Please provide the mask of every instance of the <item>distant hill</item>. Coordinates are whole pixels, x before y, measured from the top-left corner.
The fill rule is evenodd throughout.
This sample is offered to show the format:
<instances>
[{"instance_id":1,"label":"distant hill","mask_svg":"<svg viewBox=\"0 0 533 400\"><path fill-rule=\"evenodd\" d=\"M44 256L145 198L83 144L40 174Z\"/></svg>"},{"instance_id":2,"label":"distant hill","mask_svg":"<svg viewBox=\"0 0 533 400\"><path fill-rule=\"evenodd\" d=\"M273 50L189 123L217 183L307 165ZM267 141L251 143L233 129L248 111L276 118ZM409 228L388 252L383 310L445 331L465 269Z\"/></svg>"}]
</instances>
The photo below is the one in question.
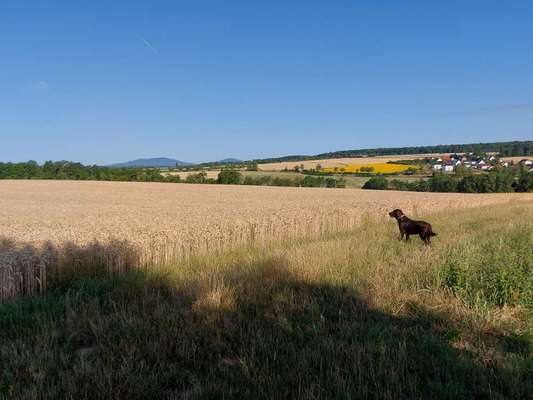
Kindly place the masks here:
<instances>
[{"instance_id":1,"label":"distant hill","mask_svg":"<svg viewBox=\"0 0 533 400\"><path fill-rule=\"evenodd\" d=\"M110 165L111 167L130 168L149 168L168 167L183 166L192 165L192 163L182 161L174 159L161 157L163 158L158 158L138 159L121 163L114 164Z\"/></svg>"},{"instance_id":2,"label":"distant hill","mask_svg":"<svg viewBox=\"0 0 533 400\"><path fill-rule=\"evenodd\" d=\"M346 150L324 153L316 155L294 155L272 158L251 160L251 162L258 163L270 163L290 161L299 161L338 158L363 157L410 154L443 153L454 153L473 152L477 153L484 152L498 152L502 156L524 156L533 154L533 141L511 141L507 142L478 143L466 144L459 144L439 145L425 146L403 147L379 148Z\"/></svg>"},{"instance_id":3,"label":"distant hill","mask_svg":"<svg viewBox=\"0 0 533 400\"><path fill-rule=\"evenodd\" d=\"M217 162L220 163L240 163L244 161L239 159L233 158L226 158Z\"/></svg>"}]
</instances>

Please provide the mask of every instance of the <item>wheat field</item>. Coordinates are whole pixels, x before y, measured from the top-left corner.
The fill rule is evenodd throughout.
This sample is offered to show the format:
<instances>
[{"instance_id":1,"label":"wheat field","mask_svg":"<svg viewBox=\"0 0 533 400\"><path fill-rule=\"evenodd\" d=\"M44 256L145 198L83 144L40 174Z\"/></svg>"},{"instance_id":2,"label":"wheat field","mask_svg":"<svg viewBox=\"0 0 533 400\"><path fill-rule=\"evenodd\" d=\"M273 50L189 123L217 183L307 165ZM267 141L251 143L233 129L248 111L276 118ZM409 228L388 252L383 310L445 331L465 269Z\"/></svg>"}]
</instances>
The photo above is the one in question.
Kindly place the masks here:
<instances>
[{"instance_id":1,"label":"wheat field","mask_svg":"<svg viewBox=\"0 0 533 400\"><path fill-rule=\"evenodd\" d=\"M336 158L315 160L297 161L291 161L283 162L258 164L258 169L264 171L280 171L286 169L291 170L302 165L304 166L304 169L316 169L318 165L323 168L340 168L347 167L351 165L363 165L375 163L386 163L404 160L420 159L443 156L439 153L429 153L427 154L415 154L395 155L368 157Z\"/></svg>"},{"instance_id":2,"label":"wheat field","mask_svg":"<svg viewBox=\"0 0 533 400\"><path fill-rule=\"evenodd\" d=\"M166 264L199 253L230 248L244 244L255 244L295 237L312 237L323 233L350 229L366 215L386 217L387 210L401 207L407 214L421 216L443 209L472 207L521 201L533 201L533 194L492 194L482 195L394 192L335 189L145 183L67 181L6 181L0 182L0 298L43 290L50 272L61 274L72 270L102 266L113 272L120 272L135 268Z\"/></svg>"}]
</instances>

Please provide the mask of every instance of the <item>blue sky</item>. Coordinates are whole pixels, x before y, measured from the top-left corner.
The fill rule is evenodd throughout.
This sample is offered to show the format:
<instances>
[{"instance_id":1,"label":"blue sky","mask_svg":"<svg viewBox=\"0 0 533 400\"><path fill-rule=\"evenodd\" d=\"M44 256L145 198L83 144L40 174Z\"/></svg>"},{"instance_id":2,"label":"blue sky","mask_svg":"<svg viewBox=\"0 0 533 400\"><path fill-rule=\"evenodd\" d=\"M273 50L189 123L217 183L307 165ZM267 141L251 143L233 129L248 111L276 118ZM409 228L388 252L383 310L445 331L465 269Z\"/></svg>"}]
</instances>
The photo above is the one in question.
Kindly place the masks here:
<instances>
[{"instance_id":1,"label":"blue sky","mask_svg":"<svg viewBox=\"0 0 533 400\"><path fill-rule=\"evenodd\" d=\"M189 161L205 161L231 157L246 159L293 154L310 154L354 148L533 139L533 1L315 1L311 0L259 1L37 1L3 0L0 4L0 161L64 159L103 164L142 157L167 156Z\"/></svg>"}]
</instances>

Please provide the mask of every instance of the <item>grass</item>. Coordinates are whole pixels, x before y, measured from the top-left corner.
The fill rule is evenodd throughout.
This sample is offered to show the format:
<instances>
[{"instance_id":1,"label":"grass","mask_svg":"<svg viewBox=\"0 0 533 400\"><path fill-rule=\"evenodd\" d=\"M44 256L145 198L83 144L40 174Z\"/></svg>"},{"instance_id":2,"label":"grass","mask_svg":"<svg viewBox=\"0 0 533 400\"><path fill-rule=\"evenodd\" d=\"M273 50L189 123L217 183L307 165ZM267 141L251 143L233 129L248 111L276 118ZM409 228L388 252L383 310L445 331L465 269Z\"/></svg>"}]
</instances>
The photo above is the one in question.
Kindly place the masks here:
<instances>
[{"instance_id":1,"label":"grass","mask_svg":"<svg viewBox=\"0 0 533 400\"><path fill-rule=\"evenodd\" d=\"M0 396L7 398L160 398L183 399L208 398L356 398L415 399L528 398L531 392L532 358L531 249L533 245L533 207L530 203L442 212L429 217L439 235L431 248L417 241L399 243L394 221L367 219L353 231L218 252L191 258L176 265L130 272L124 276L90 275L73 277L67 282L50 280L47 294L9 300L0 305Z\"/></svg>"}]
</instances>

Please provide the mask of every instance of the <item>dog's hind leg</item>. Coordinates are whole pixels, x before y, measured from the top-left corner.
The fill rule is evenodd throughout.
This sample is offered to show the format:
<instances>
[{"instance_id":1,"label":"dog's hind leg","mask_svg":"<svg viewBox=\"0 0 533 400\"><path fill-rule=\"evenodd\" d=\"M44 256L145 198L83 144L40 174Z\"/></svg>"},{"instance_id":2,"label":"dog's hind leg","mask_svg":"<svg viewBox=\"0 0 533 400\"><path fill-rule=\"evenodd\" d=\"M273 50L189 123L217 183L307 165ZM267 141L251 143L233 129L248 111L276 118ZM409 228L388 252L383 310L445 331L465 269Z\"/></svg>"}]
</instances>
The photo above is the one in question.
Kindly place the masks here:
<instances>
[{"instance_id":1,"label":"dog's hind leg","mask_svg":"<svg viewBox=\"0 0 533 400\"><path fill-rule=\"evenodd\" d=\"M410 235L408 234L406 234L406 242L409 241L410 237Z\"/></svg>"}]
</instances>

